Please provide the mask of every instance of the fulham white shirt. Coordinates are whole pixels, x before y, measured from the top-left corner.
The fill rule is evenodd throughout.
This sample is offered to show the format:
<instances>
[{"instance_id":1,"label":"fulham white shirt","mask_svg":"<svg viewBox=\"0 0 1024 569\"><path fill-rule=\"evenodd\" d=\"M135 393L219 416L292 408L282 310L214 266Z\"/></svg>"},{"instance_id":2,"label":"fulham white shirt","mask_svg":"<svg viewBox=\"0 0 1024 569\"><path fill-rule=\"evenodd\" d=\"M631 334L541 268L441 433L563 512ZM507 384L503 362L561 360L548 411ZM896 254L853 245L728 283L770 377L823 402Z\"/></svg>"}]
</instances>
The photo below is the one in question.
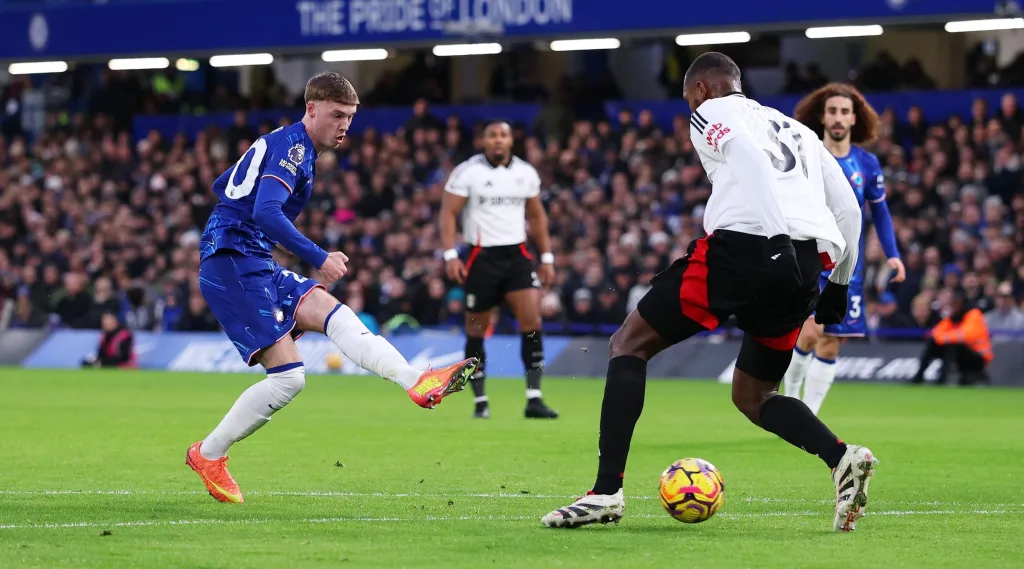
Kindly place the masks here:
<instances>
[{"instance_id":1,"label":"fulham white shirt","mask_svg":"<svg viewBox=\"0 0 1024 569\"><path fill-rule=\"evenodd\" d=\"M704 214L704 228L707 233L722 229L769 237L785 233L793 240L817 240L819 251L827 253L837 263L830 279L840 284L847 284L856 264L861 223L861 213L853 191L836 161L809 128L776 110L737 93L705 101L690 116L690 138L712 185L712 193Z\"/></svg>"},{"instance_id":2,"label":"fulham white shirt","mask_svg":"<svg viewBox=\"0 0 1024 569\"><path fill-rule=\"evenodd\" d=\"M453 170L445 187L445 191L468 199L462 213L463 225L463 236L466 242L482 247L517 245L527 241L525 204L528 199L540 195L540 179L535 167L514 156L508 165L493 166L481 153L461 163Z\"/></svg>"}]
</instances>

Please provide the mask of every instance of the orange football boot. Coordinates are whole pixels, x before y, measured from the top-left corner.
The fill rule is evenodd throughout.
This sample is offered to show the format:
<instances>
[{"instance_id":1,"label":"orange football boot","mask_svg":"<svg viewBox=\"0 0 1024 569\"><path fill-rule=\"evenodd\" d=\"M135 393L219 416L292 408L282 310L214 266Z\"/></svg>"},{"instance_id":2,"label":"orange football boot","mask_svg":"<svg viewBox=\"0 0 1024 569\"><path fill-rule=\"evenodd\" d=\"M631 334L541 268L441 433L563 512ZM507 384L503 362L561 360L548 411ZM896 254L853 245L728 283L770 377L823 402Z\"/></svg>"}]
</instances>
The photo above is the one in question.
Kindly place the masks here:
<instances>
[{"instance_id":1,"label":"orange football boot","mask_svg":"<svg viewBox=\"0 0 1024 569\"><path fill-rule=\"evenodd\" d=\"M416 404L424 408L432 408L441 402L443 398L453 393L463 390L475 371L480 361L476 358L469 358L458 363L434 370L429 370L423 373L416 384L407 390L410 397Z\"/></svg>"},{"instance_id":2,"label":"orange football boot","mask_svg":"<svg viewBox=\"0 0 1024 569\"><path fill-rule=\"evenodd\" d=\"M237 484L228 471L226 466L227 456L214 460L204 458L200 453L201 440L190 446L186 454L186 464L199 475L212 497L221 502L243 503L244 499Z\"/></svg>"}]
</instances>

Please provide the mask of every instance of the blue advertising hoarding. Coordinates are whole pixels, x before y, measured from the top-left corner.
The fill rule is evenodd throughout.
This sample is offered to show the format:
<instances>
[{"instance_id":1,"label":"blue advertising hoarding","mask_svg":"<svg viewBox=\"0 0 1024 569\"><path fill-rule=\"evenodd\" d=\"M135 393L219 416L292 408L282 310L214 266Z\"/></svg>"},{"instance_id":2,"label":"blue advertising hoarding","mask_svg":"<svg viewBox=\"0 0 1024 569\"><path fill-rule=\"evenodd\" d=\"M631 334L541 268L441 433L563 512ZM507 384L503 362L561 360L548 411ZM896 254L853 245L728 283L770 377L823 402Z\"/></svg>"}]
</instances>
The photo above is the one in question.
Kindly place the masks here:
<instances>
[{"instance_id":1,"label":"blue advertising hoarding","mask_svg":"<svg viewBox=\"0 0 1024 569\"><path fill-rule=\"evenodd\" d=\"M222 332L169 333L136 332L134 342L139 368L199 372L264 372L260 366L249 367L243 362L234 346ZM25 368L79 369L83 358L97 351L100 332L93 330L60 330L54 332L21 363ZM414 335L389 337L389 341L418 369L436 368L460 361L464 356L464 335L442 331L422 331ZM497 377L520 377L525 373L519 349L520 336L493 336L484 342L488 354L487 369ZM341 352L328 338L319 334L306 334L297 343L308 374L329 373L326 363L328 354ZM550 337L544 339L545 357L549 360L557 358L570 342L568 338ZM343 358L343 366L338 372L348 375L364 375L369 373Z\"/></svg>"},{"instance_id":2,"label":"blue advertising hoarding","mask_svg":"<svg viewBox=\"0 0 1024 569\"><path fill-rule=\"evenodd\" d=\"M146 369L186 372L264 372L260 366L246 367L231 343L220 333L136 332L136 351L140 367ZM837 363L837 381L907 382L916 374L924 345L920 340L891 342L855 341L844 347ZM677 379L716 378L727 383L731 379L740 340L717 337L696 338L671 347L652 359L648 366L648 377ZM605 376L608 359L608 340L607 336L573 337L546 336L544 341L546 374L550 376L581 378L601 378ZM96 349L100 332L87 330L58 330L49 335L21 364L28 368L69 369L80 367L81 360ZM460 332L440 331L423 331L415 335L390 337L389 341L417 368L440 367L461 360L463 356L464 337ZM1015 339L995 342L995 358L987 369L993 385L1023 386L1024 352L1019 334ZM518 336L495 336L486 340L488 376L492 378L523 378ZM329 373L326 363L327 354L339 352L331 341L321 335L311 334L299 339L298 346L308 374ZM365 376L369 373L346 360L336 373ZM936 361L925 371L925 381L936 381L941 362ZM0 345L11 339L11 332L0 332Z\"/></svg>"},{"instance_id":3,"label":"blue advertising hoarding","mask_svg":"<svg viewBox=\"0 0 1024 569\"><path fill-rule=\"evenodd\" d=\"M851 2L733 0L729 5L668 0L379 0L176 0L172 1L118 1L96 4L79 1L53 3L19 2L0 6L0 59L34 59L122 55L200 53L230 50L268 50L320 46L373 45L390 46L400 42L433 42L466 35L469 31L512 38L577 35L612 32L679 31L708 28L766 27L813 22L844 23L849 22L936 19L993 14L996 0L866 0Z\"/></svg>"}]
</instances>

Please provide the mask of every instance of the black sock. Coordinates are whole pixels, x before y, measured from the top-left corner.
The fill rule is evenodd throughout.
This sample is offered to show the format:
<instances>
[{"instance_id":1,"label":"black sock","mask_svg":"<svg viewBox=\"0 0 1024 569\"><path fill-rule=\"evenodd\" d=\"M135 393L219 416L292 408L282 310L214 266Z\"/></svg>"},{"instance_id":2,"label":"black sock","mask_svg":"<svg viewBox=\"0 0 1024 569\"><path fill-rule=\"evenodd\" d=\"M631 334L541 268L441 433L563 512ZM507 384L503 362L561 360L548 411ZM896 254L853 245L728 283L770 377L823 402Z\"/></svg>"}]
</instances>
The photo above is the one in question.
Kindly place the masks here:
<instances>
[{"instance_id":1,"label":"black sock","mask_svg":"<svg viewBox=\"0 0 1024 569\"><path fill-rule=\"evenodd\" d=\"M776 394L768 398L762 405L759 418L762 428L777 435L789 443L819 457L832 469L837 467L846 450L846 445L833 434L810 410L803 402L797 399Z\"/></svg>"},{"instance_id":2,"label":"black sock","mask_svg":"<svg viewBox=\"0 0 1024 569\"><path fill-rule=\"evenodd\" d=\"M607 376L601 412L599 446L600 455L597 479L592 491L598 494L613 494L622 488L622 482L633 431L643 409L646 379L646 360L633 356L618 356L609 361Z\"/></svg>"},{"instance_id":3,"label":"black sock","mask_svg":"<svg viewBox=\"0 0 1024 569\"><path fill-rule=\"evenodd\" d=\"M542 339L542 334L539 330L534 332L526 332L521 334L521 355L526 373L526 378L527 390L540 390L544 363L544 357Z\"/></svg>"},{"instance_id":4,"label":"black sock","mask_svg":"<svg viewBox=\"0 0 1024 569\"><path fill-rule=\"evenodd\" d=\"M471 380L471 385L475 398L485 397L485 381L486 377L485 368L485 362L484 339L476 337L466 336L465 357L468 358L475 357L479 359L479 365ZM482 405L478 403L477 407L486 406L486 401Z\"/></svg>"}]
</instances>

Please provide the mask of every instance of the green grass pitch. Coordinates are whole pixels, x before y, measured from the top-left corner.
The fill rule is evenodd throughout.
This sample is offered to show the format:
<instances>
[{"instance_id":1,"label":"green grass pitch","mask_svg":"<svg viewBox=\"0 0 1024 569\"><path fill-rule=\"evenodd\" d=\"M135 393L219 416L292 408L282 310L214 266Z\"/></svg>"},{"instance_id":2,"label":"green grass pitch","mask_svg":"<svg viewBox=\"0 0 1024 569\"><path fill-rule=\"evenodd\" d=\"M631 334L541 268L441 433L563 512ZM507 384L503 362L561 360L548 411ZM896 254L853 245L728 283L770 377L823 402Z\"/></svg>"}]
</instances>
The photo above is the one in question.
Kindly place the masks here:
<instances>
[{"instance_id":1,"label":"green grass pitch","mask_svg":"<svg viewBox=\"0 0 1024 569\"><path fill-rule=\"evenodd\" d=\"M872 487L869 514L854 534L831 534L833 486L819 460L750 425L731 405L727 386L707 381L650 381L627 472L627 515L621 524L555 531L541 527L539 517L585 491L593 481L602 381L548 378L544 396L563 416L555 422L529 422L522 418L523 382L490 381L493 419L473 422L469 393L456 394L434 411L419 410L398 387L376 378L310 376L306 390L261 431L232 449L231 468L248 500L240 506L215 503L183 461L186 448L213 427L240 392L259 376L0 369L0 389L7 400L0 417L0 567L80 568L377 567L700 567L705 568L1020 567L1024 556L1024 391L838 384L825 405L822 418L845 440L869 445L881 460ZM724 474L726 503L718 516L701 525L683 525L664 514L655 498L658 475L671 461L690 455L712 461Z\"/></svg>"}]
</instances>

